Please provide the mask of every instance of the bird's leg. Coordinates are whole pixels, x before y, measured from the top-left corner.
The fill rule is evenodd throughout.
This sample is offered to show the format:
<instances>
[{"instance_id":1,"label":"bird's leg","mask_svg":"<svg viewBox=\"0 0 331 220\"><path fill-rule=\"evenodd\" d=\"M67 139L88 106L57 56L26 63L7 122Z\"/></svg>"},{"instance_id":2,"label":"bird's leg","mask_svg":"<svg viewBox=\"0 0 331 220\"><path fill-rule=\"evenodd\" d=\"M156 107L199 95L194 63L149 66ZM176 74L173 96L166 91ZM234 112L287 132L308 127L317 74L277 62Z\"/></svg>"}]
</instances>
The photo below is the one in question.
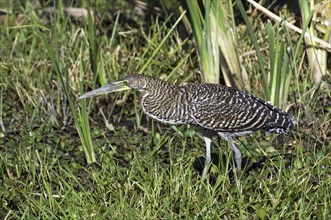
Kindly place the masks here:
<instances>
[{"instance_id":1,"label":"bird's leg","mask_svg":"<svg viewBox=\"0 0 331 220\"><path fill-rule=\"evenodd\" d=\"M237 167L237 173L239 177L241 171L242 157L241 153L238 148L237 148L233 142L232 138L231 138L229 139L228 140L228 141L230 144L232 148L232 149L234 152L235 159Z\"/></svg>"},{"instance_id":2,"label":"bird's leg","mask_svg":"<svg viewBox=\"0 0 331 220\"><path fill-rule=\"evenodd\" d=\"M210 150L211 141L210 137L204 135L203 137L206 145L206 155L205 160L204 167L202 175L203 180L206 176L211 162L211 148Z\"/></svg>"},{"instance_id":3,"label":"bird's leg","mask_svg":"<svg viewBox=\"0 0 331 220\"><path fill-rule=\"evenodd\" d=\"M202 175L203 180L205 178L208 172L211 162L211 143L212 135L213 135L210 131L206 130L202 130L203 139L204 139L206 147L206 154L205 158L204 167Z\"/></svg>"},{"instance_id":4,"label":"bird's leg","mask_svg":"<svg viewBox=\"0 0 331 220\"><path fill-rule=\"evenodd\" d=\"M238 148L237 148L233 142L232 138L229 134L225 133L223 133L219 132L218 135L222 137L224 139L228 141L228 142L231 146L234 153L234 155L237 167L237 173L239 177L241 171L242 157L241 153Z\"/></svg>"}]
</instances>

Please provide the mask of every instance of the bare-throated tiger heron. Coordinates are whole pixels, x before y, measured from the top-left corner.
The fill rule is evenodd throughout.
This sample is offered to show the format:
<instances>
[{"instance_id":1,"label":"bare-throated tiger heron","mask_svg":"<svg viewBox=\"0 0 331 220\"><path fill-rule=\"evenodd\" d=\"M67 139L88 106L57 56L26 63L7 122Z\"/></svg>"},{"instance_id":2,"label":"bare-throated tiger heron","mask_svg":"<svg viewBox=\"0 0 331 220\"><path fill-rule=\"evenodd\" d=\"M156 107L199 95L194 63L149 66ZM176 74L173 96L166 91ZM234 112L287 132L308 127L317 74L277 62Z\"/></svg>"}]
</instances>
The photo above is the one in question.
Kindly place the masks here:
<instances>
[{"instance_id":1,"label":"bare-throated tiger heron","mask_svg":"<svg viewBox=\"0 0 331 220\"><path fill-rule=\"evenodd\" d=\"M128 75L122 79L87 93L79 97L81 99L108 93L127 90L138 90L142 92L141 105L143 112L149 117L159 122L173 125L188 124L200 127L203 131L203 135L206 146L206 158L202 176L205 177L211 162L211 154L210 147L212 134L216 133L221 137L229 142L233 150L238 172L239 173L241 169L242 156L240 152L233 142L233 137L248 134L260 130L282 134L287 134L288 130L294 128L295 122L294 118L289 114L258 98L245 92L233 88L215 84L189 84L181 86L173 85L157 78L141 75Z\"/></svg>"}]
</instances>

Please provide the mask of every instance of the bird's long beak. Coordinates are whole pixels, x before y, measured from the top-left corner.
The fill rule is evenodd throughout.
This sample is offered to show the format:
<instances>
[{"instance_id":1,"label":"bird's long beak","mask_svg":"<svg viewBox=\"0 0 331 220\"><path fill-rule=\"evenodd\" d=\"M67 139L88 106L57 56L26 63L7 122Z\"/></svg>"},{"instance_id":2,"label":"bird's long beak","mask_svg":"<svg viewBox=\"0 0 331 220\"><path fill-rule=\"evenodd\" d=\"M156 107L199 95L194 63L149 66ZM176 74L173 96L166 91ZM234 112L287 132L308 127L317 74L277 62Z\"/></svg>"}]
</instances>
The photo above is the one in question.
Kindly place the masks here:
<instances>
[{"instance_id":1,"label":"bird's long beak","mask_svg":"<svg viewBox=\"0 0 331 220\"><path fill-rule=\"evenodd\" d=\"M113 92L123 91L131 89L128 85L127 87L127 81L125 80L121 80L123 81L118 81L107 85L91 91L79 97L78 99L82 99L96 96Z\"/></svg>"}]
</instances>

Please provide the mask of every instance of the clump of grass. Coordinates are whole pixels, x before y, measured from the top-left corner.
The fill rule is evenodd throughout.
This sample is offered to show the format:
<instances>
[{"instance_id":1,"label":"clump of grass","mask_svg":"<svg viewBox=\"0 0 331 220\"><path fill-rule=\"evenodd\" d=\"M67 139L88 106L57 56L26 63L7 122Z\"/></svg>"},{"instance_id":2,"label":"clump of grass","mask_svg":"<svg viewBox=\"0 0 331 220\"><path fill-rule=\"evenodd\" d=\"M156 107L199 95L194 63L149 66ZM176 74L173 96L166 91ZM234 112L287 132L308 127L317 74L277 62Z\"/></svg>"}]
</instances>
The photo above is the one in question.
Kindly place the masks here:
<instances>
[{"instance_id":1,"label":"clump of grass","mask_svg":"<svg viewBox=\"0 0 331 220\"><path fill-rule=\"evenodd\" d=\"M208 1L204 1L200 4L196 1L186 1L187 8L189 12L189 20L191 25L187 25L192 28L197 46L202 78L203 82L219 84L221 69L225 85L243 89L243 85L245 85L249 88L246 72L241 68L245 68L239 64L239 60L238 51L236 50L237 38L235 29L235 25L233 9L231 2Z\"/></svg>"}]
</instances>

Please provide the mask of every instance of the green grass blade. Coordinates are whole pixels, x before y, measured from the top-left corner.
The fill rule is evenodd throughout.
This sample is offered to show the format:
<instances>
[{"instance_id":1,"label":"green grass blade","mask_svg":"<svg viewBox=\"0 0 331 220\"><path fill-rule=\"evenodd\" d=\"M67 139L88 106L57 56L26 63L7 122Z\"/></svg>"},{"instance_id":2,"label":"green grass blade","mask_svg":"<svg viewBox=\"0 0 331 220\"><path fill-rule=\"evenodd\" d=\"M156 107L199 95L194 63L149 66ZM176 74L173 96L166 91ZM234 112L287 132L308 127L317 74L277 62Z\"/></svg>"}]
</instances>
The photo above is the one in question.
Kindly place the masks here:
<instances>
[{"instance_id":1,"label":"green grass blade","mask_svg":"<svg viewBox=\"0 0 331 220\"><path fill-rule=\"evenodd\" d=\"M237 5L243 18L245 22L253 44L255 49L259 64L263 81L264 94L265 98L265 99L270 100L270 90L268 84L267 77L267 73L264 66L262 52L261 54L260 48L258 44L257 39L254 32L253 27L249 20L246 12L243 5L241 0L236 0Z\"/></svg>"},{"instance_id":2,"label":"green grass blade","mask_svg":"<svg viewBox=\"0 0 331 220\"><path fill-rule=\"evenodd\" d=\"M67 87L67 83L65 81L63 76L63 72L65 72L68 70L60 68L60 64L59 57L51 45L46 38L44 33L41 33L40 35L42 39L54 67L54 71L55 71L61 84L64 93L69 103L69 107L72 113L77 131L81 140L86 160L88 164L93 163L96 161L93 146L91 141L91 137L86 137L87 132L82 127L80 117L75 107L75 104L70 94L69 89L71 87Z\"/></svg>"},{"instance_id":3,"label":"green grass blade","mask_svg":"<svg viewBox=\"0 0 331 220\"><path fill-rule=\"evenodd\" d=\"M161 47L162 47L166 40L168 40L168 39L175 28L181 20L185 14L187 12L185 12L181 14L181 15L173 25L170 29L169 31L158 46L154 51L145 64L140 69L138 72L140 74L142 74L146 69L152 61L159 51Z\"/></svg>"}]
</instances>

